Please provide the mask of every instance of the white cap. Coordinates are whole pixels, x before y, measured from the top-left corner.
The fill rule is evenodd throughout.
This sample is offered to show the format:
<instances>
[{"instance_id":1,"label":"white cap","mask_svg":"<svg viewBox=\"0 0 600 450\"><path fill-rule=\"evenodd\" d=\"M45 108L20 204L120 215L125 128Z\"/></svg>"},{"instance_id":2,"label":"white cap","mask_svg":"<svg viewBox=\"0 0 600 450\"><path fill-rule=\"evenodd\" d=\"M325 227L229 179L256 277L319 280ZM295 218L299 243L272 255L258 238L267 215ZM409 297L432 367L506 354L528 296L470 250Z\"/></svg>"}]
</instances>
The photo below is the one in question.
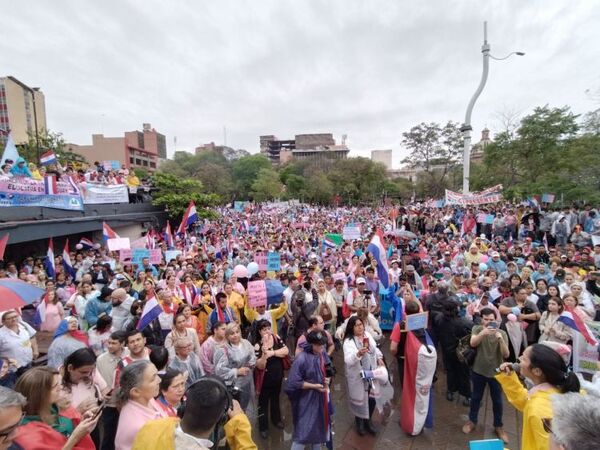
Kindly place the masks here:
<instances>
[{"instance_id":1,"label":"white cap","mask_svg":"<svg viewBox=\"0 0 600 450\"><path fill-rule=\"evenodd\" d=\"M356 279L356 284L366 284L366 282L365 278L361 277L360 277Z\"/></svg>"}]
</instances>

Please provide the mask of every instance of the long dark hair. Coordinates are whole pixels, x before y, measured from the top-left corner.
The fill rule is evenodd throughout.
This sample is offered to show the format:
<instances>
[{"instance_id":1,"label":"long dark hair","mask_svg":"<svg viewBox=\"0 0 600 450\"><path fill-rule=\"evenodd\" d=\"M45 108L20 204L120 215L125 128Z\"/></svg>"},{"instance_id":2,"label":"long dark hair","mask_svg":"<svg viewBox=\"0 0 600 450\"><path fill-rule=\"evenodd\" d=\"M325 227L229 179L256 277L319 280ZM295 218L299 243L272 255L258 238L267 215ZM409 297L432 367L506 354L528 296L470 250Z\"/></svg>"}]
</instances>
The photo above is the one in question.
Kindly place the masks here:
<instances>
[{"instance_id":1,"label":"long dark hair","mask_svg":"<svg viewBox=\"0 0 600 450\"><path fill-rule=\"evenodd\" d=\"M261 343L262 341L260 331L265 328L270 327L272 326L270 322L266 319L262 319L257 321L255 325L255 329L252 337L253 339L253 343Z\"/></svg>"},{"instance_id":2,"label":"long dark hair","mask_svg":"<svg viewBox=\"0 0 600 450\"><path fill-rule=\"evenodd\" d=\"M97 360L95 353L91 349L86 347L77 350L73 352L65 359L64 364L63 386L68 390L70 390L73 383L70 374L69 370L69 366L72 366L72 369L77 369L84 366L95 365Z\"/></svg>"},{"instance_id":3,"label":"long dark hair","mask_svg":"<svg viewBox=\"0 0 600 450\"><path fill-rule=\"evenodd\" d=\"M543 344L533 344L530 348L530 362L532 368L539 368L543 375L546 382L558 388L561 393L576 392L580 392L580 382L574 372L568 370L563 358L554 350L548 346Z\"/></svg>"},{"instance_id":4,"label":"long dark hair","mask_svg":"<svg viewBox=\"0 0 600 450\"><path fill-rule=\"evenodd\" d=\"M358 316L354 315L349 318L346 327L343 340L345 341L346 339L355 337L354 336L354 331L353 331L355 324L359 319L363 325L364 327L365 322L360 318Z\"/></svg>"}]
</instances>

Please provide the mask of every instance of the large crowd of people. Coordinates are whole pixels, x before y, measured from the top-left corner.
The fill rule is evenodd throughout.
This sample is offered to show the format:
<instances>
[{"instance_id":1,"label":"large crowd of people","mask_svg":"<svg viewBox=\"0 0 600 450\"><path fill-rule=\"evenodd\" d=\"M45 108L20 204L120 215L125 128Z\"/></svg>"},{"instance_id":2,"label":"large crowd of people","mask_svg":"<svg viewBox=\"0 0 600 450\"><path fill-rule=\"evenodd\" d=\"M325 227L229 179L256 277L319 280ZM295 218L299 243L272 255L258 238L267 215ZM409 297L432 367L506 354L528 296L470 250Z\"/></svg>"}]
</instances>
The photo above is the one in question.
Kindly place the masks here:
<instances>
[{"instance_id":1,"label":"large crowd of people","mask_svg":"<svg viewBox=\"0 0 600 450\"><path fill-rule=\"evenodd\" d=\"M56 276L49 278L42 257L27 254L22 261L4 261L0 277L18 279L46 290L34 311L9 309L1 313L0 342L0 448L52 448L103 449L214 448L226 442L233 449L261 448L252 438L251 427L257 426L262 440L286 425L281 402L291 402L292 449L317 448L332 442L336 408L347 408L355 418L355 431L361 435L378 435L381 418L398 408L402 430L413 436L434 425L431 388L437 377L445 377L447 401L458 401L468 418L461 431L469 435L477 426L486 385L492 399L494 432L509 448L511 444L503 424L504 398L524 414L521 449L546 449L553 443L567 449L600 447L598 431L580 419L578 425L589 447L581 446L568 428L568 416L552 422L557 410L578 403L583 379L573 371L573 356L581 337L563 318L565 310L591 330L600 319L600 217L592 206L551 209L502 203L481 206L432 208L425 206L332 208L282 204L246 205L244 210L218 208L218 219L198 221L172 243L159 232L153 233L155 246L164 250L161 262L153 265L148 258L135 265L102 245L74 248L70 256L75 272L64 271L61 256L55 258ZM250 306L248 283L263 280L268 284L268 303ZM334 376L345 380L347 404L336 405L329 390ZM258 256L277 253L280 261L276 268L257 265ZM343 238L347 227L359 228L361 237ZM368 246L374 233L382 239L379 249ZM40 356L39 342L50 341L46 356ZM402 392L402 405L393 405L394 390ZM599 402L598 397L588 388L589 401ZM413 325L427 312L421 327Z\"/></svg>"}]
</instances>

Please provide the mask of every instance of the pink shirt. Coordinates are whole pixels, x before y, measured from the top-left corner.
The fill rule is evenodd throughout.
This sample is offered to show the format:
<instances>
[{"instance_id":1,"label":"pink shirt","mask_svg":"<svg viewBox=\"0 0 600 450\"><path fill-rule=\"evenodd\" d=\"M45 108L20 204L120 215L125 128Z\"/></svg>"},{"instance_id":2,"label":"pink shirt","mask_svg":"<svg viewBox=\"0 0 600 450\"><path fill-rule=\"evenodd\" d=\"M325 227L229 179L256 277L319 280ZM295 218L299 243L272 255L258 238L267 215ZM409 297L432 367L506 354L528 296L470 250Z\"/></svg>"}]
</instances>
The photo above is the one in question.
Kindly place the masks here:
<instances>
[{"instance_id":1,"label":"pink shirt","mask_svg":"<svg viewBox=\"0 0 600 450\"><path fill-rule=\"evenodd\" d=\"M154 399L151 399L147 407L130 400L123 406L119 418L118 427L115 439L115 450L130 450L138 432L148 421L161 418L168 417L166 413Z\"/></svg>"}]
</instances>

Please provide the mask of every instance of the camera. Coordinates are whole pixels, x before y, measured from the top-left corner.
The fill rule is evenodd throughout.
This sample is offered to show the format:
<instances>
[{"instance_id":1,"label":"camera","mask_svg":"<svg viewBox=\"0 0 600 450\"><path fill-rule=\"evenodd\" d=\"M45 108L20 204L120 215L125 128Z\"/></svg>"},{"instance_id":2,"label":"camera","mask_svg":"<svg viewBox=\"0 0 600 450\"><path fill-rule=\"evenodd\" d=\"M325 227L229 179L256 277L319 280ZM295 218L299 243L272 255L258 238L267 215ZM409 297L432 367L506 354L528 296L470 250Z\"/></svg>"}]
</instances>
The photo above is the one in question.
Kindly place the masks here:
<instances>
[{"instance_id":1,"label":"camera","mask_svg":"<svg viewBox=\"0 0 600 450\"><path fill-rule=\"evenodd\" d=\"M370 290L364 290L363 293L366 297L370 296L374 293Z\"/></svg>"},{"instance_id":2,"label":"camera","mask_svg":"<svg viewBox=\"0 0 600 450\"><path fill-rule=\"evenodd\" d=\"M242 393L241 389L234 385L230 385L232 386L227 386L227 389L232 399L237 401L240 402L241 394Z\"/></svg>"}]
</instances>

